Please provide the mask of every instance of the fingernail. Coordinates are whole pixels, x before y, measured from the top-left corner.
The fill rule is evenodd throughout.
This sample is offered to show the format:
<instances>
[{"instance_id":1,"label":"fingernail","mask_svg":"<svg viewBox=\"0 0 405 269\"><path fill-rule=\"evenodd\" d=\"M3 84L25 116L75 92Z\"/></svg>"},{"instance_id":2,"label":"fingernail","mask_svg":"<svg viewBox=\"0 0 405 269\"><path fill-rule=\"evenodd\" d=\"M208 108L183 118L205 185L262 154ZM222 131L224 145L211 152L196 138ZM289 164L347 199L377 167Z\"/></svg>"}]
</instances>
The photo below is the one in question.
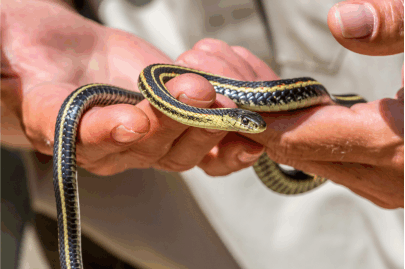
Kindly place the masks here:
<instances>
[{"instance_id":1,"label":"fingernail","mask_svg":"<svg viewBox=\"0 0 405 269\"><path fill-rule=\"evenodd\" d=\"M368 6L359 4L342 4L337 7L335 15L340 25L343 37L348 38L360 38L368 36L372 34L374 26L374 17L373 12L369 9L373 8Z\"/></svg>"},{"instance_id":2,"label":"fingernail","mask_svg":"<svg viewBox=\"0 0 405 269\"><path fill-rule=\"evenodd\" d=\"M250 163L255 161L258 160L262 153L263 152L258 153L254 153L254 154L246 152L247 151L243 151L239 153L238 154L237 156L240 161L244 163Z\"/></svg>"},{"instance_id":3,"label":"fingernail","mask_svg":"<svg viewBox=\"0 0 405 269\"><path fill-rule=\"evenodd\" d=\"M120 125L112 130L112 137L118 142L123 143L127 143L135 141L139 139L145 135L145 133L139 133L129 129L122 125Z\"/></svg>"},{"instance_id":4,"label":"fingernail","mask_svg":"<svg viewBox=\"0 0 405 269\"><path fill-rule=\"evenodd\" d=\"M198 104L199 107L208 107L213 101L214 100L205 101L197 99L196 97L204 98L204 96L202 96L197 92L194 91L187 94L194 94L197 96L189 96L183 93L179 96L178 100L184 103L194 106ZM199 95L201 96L198 96Z\"/></svg>"}]
</instances>

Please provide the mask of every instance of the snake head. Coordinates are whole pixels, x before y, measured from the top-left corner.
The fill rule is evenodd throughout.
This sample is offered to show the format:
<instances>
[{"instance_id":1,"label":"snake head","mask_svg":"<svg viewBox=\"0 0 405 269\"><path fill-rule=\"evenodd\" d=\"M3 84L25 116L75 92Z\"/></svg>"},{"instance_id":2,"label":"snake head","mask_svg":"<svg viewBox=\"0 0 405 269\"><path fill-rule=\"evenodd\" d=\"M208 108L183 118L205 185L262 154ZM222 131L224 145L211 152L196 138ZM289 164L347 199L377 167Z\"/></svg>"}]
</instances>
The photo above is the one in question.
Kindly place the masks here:
<instances>
[{"instance_id":1,"label":"snake head","mask_svg":"<svg viewBox=\"0 0 405 269\"><path fill-rule=\"evenodd\" d=\"M234 127L234 131L244 132L249 133L259 133L263 132L266 128L266 124L262 117L258 113L246 110L240 109L230 109L225 118L226 122L227 121Z\"/></svg>"}]
</instances>

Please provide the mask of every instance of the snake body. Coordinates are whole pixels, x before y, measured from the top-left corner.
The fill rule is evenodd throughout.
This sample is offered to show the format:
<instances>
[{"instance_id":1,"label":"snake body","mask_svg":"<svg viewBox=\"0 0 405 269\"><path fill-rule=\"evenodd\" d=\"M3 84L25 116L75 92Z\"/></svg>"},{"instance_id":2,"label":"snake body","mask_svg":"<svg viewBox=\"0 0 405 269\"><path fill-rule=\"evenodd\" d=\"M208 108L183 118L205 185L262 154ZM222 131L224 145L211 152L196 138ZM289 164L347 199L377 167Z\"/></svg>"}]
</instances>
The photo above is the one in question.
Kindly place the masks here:
<instances>
[{"instance_id":1,"label":"snake body","mask_svg":"<svg viewBox=\"0 0 405 269\"><path fill-rule=\"evenodd\" d=\"M89 109L95 106L106 106L116 104L130 104L135 105L146 98L149 102L163 113L173 119L187 125L204 128L208 128L251 133L260 133L266 129L266 124L260 115L253 111L284 111L308 107L321 104L334 103L347 106L366 101L362 98L353 94L349 95L331 96L321 84L312 78L299 78L273 81L251 82L239 81L188 68L173 65L161 64L155 64L147 67L141 72L138 82L139 93L106 84L90 84L78 88L66 98L59 112L56 123L53 158L54 174L54 186L57 210L59 251L61 268L66 269L83 269L82 260L80 217L76 163L76 140L77 128L82 115ZM213 85L217 93L225 95L234 101L240 107L236 109L227 108L205 109L189 106L175 99L165 88L164 83L173 78L186 73L193 73L204 77ZM326 179L317 176L307 175L299 171L288 172L281 169L278 165L263 154L254 166L255 171L265 185L276 192L287 194L294 194L308 191L324 183Z\"/></svg>"}]
</instances>

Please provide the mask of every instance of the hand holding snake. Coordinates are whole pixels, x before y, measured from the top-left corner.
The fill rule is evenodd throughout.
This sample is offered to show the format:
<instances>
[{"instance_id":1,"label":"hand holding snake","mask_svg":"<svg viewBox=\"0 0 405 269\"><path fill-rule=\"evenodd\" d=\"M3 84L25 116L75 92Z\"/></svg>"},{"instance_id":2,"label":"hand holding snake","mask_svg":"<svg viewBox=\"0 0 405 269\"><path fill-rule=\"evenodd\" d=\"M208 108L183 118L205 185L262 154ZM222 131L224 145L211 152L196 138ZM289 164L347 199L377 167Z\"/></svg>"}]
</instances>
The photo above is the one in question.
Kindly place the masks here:
<instances>
[{"instance_id":1,"label":"hand holding snake","mask_svg":"<svg viewBox=\"0 0 405 269\"><path fill-rule=\"evenodd\" d=\"M2 69L2 101L22 125L26 134L36 149L50 155L56 115L65 97L77 87L93 81L98 81L121 86L125 88L135 88L138 73L147 65L156 62L171 62L168 58L147 43L133 36L92 23L61 7L47 3L25 4L12 1L4 5L3 11L8 14L2 27L2 52L7 52ZM264 145L269 156L275 161L288 164L310 173L321 175L347 186L355 192L383 207L392 208L403 206L403 186L403 126L403 98L385 99L365 104L356 105L349 109L335 106L315 107L297 112L281 112L263 117L268 125L266 132L255 136L247 135L243 137L230 134L223 139L227 132L217 132L216 143L218 147L203 158L199 165L211 175L220 175L239 170L252 163L261 150L260 144ZM131 167L160 166L155 162L161 158L149 154L161 149L164 157L172 148L174 141L187 141L193 128L185 128L179 133L170 129L175 123L164 125L169 119L144 102L135 107L126 105L92 109L85 114L79 129L78 160L82 166L98 174L112 174ZM209 72L250 81L261 80L271 80L274 73L248 52L240 48L231 48L236 54L223 53L223 44L201 48L199 43L188 55L198 54L201 61L204 55L211 60L209 64L181 59L190 67ZM187 98L182 100L192 105L209 107L214 100L213 95L198 95L198 101ZM236 154L235 147L251 153L251 158L241 158L249 161L241 165L240 154ZM49 15L49 10L58 11L58 18L50 23L39 19ZM203 79L194 77L189 82L190 88L207 85ZM174 160L191 146L183 142L184 149L173 151L169 159ZM232 107L229 100L218 95L217 106ZM133 122L137 123L128 129L116 128ZM31 51L35 51L38 61L30 61ZM139 63L146 50L151 57ZM200 132L196 130L190 143L202 142L194 138ZM66 28L63 21L69 21L76 25ZM172 133L168 140L162 140L162 134ZM185 77L179 77L175 83L181 85ZM20 49L16 50L15 41L25 41L18 44ZM153 148L158 141L164 147ZM214 170L225 163L224 170ZM64 40L58 43L47 42L50 40ZM26 16L27 10L36 16ZM48 38L57 33L58 39ZM209 141L208 136L202 136L204 141ZM139 154L133 154L133 149L137 149ZM229 141L240 141L231 145ZM206 91L214 92L208 86ZM60 63L69 63L68 67Z\"/></svg>"},{"instance_id":2,"label":"hand holding snake","mask_svg":"<svg viewBox=\"0 0 405 269\"><path fill-rule=\"evenodd\" d=\"M312 107L301 111L261 114L267 123L267 128L264 133L252 135L244 134L244 136L265 146L268 156L276 162L289 165L309 173L323 176L333 181L349 188L354 192L370 200L380 206L388 208L394 208L403 206L403 192L397 190L403 190L403 123L403 90L394 98L389 98L378 100L364 104L358 104L349 108L338 106L328 106ZM238 47L231 47L219 41L209 39L198 42L192 50L184 54L178 59L182 64L192 68L207 70L223 75L245 80L262 80L266 77L272 79L279 79L272 70L263 62L245 49ZM225 156L224 152L220 150L209 156L201 165L206 171L225 162L217 156ZM227 169L223 174L232 173L233 169Z\"/></svg>"}]
</instances>

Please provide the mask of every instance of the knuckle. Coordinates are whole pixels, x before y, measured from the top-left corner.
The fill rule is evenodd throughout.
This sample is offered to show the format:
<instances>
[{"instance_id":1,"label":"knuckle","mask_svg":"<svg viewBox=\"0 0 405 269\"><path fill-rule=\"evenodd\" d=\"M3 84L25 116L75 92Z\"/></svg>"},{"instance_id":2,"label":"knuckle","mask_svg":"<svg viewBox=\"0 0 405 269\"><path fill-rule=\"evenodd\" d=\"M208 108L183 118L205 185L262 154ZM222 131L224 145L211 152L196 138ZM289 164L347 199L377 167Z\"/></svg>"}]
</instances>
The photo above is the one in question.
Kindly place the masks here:
<instances>
[{"instance_id":1,"label":"knuckle","mask_svg":"<svg viewBox=\"0 0 405 269\"><path fill-rule=\"evenodd\" d=\"M372 36L371 42L376 43L380 43L384 45L377 48L373 55L381 54L386 55L399 53L403 52L404 32L404 2L399 0L393 0L391 1L374 1L379 4L370 6L368 8L379 14L379 24Z\"/></svg>"},{"instance_id":2,"label":"knuckle","mask_svg":"<svg viewBox=\"0 0 405 269\"><path fill-rule=\"evenodd\" d=\"M240 53L246 55L250 54L251 53L247 48L240 46L232 46L232 49L236 50Z\"/></svg>"},{"instance_id":3,"label":"knuckle","mask_svg":"<svg viewBox=\"0 0 405 269\"><path fill-rule=\"evenodd\" d=\"M193 50L189 50L181 54L177 59L177 61L178 61L191 64L193 63L197 63L199 62L201 57L200 57L202 52L200 51Z\"/></svg>"},{"instance_id":4,"label":"knuckle","mask_svg":"<svg viewBox=\"0 0 405 269\"><path fill-rule=\"evenodd\" d=\"M228 46L229 45L225 42L217 39L210 38L206 38L199 41L194 45L193 49L202 50L216 51L221 50L226 46Z\"/></svg>"}]
</instances>

